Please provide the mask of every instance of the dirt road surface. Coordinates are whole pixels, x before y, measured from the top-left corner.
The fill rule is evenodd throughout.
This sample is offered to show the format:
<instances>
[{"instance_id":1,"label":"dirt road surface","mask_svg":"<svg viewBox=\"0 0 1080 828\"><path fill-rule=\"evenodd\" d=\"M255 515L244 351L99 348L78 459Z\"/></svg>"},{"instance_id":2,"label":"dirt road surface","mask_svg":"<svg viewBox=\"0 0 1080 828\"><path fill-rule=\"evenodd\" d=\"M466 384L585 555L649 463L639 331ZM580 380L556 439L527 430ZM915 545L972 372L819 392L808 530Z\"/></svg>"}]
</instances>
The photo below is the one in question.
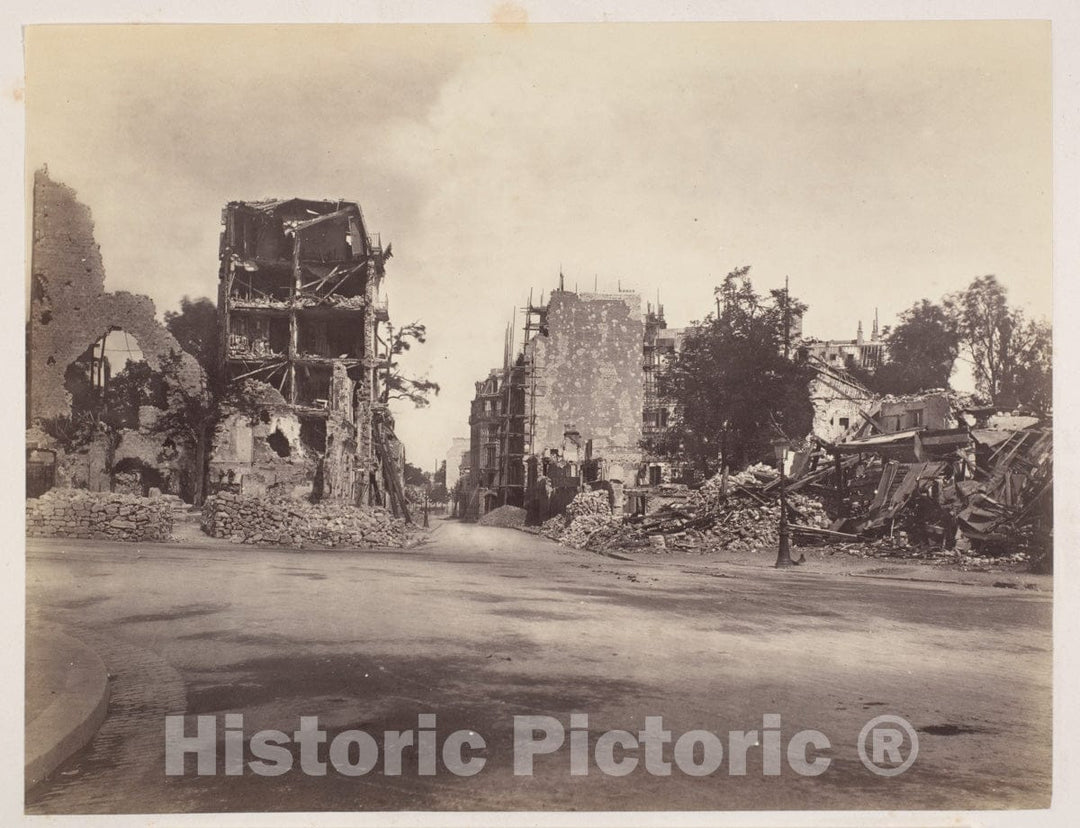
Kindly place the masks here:
<instances>
[{"instance_id":1,"label":"dirt road surface","mask_svg":"<svg viewBox=\"0 0 1080 828\"><path fill-rule=\"evenodd\" d=\"M441 521L429 544L403 552L309 551L31 540L28 547L28 625L57 624L96 648L113 676L109 715L93 742L26 798L30 813L81 813L374 810L821 809L1044 807L1049 803L1051 755L1051 595L1041 592L893 581L678 561L661 557L623 562L571 550L521 532ZM826 771L812 778L795 772L785 757L779 775L765 775L765 743L748 748L745 775L733 775L729 751L715 772L694 777L675 764L667 777L650 771L638 749L639 766L625 777L605 774L594 759L598 739L608 730L641 731L646 716L661 717L673 740L693 729L715 732L727 751L729 730L765 732L765 716L779 715L782 750L800 729L817 729L829 739ZM362 776L303 773L295 744L292 771L277 777L223 773L224 717L242 713L244 739L269 728L293 734L301 716L317 717L328 738L357 728L375 736L380 763ZM422 714L435 714L437 745L457 729L482 735L486 764L475 776L457 777L439 764L435 775L421 775L415 750L405 749L400 775L386 774L384 732L417 729ZM588 715L587 775L572 775L570 739L549 755L536 756L533 775L515 775L515 716L551 716L569 730L572 712ZM869 771L857 751L861 729L882 714L902 717L918 734L917 758L903 774L885 777ZM216 773L198 776L192 756L183 775L165 775L165 715L186 714L187 733L195 733L198 715L215 717L218 746ZM874 757L871 732L864 752Z\"/></svg>"}]
</instances>

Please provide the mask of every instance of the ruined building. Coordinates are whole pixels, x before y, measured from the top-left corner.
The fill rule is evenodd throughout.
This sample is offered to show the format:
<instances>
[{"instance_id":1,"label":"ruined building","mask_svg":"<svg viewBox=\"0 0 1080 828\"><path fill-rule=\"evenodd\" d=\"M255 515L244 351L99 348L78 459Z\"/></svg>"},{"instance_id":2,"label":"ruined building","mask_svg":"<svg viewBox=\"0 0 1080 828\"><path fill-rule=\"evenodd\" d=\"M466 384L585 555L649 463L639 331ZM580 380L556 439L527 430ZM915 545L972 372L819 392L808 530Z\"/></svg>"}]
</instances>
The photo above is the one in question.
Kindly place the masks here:
<instances>
[{"instance_id":1,"label":"ruined building","mask_svg":"<svg viewBox=\"0 0 1080 828\"><path fill-rule=\"evenodd\" d=\"M640 295L627 291L610 294L573 292L561 288L552 292L548 301L526 306L525 344L513 360L509 338L504 353L504 365L479 382L470 413L471 443L471 490L467 514L475 516L501 505L525 506L535 519L559 511L580 488L603 482L614 490L635 482L641 463L642 420L644 404L643 342L644 328Z\"/></svg>"},{"instance_id":2,"label":"ruined building","mask_svg":"<svg viewBox=\"0 0 1080 828\"><path fill-rule=\"evenodd\" d=\"M79 201L73 189L51 179L44 168L34 174L29 321L27 327L27 491L36 495L54 486L145 495L152 487L191 500L197 490L197 470L193 447L152 428L170 402L139 407L136 424L107 425L96 411L78 405L99 405L113 376L126 370L125 364L109 365L105 344L111 334L121 335L154 373L169 368L169 397L195 400L205 396L205 375L195 359L183 351L171 333L157 321L153 301L145 295L105 291L105 274L90 209ZM85 392L73 411L72 388L81 385Z\"/></svg>"},{"instance_id":3,"label":"ruined building","mask_svg":"<svg viewBox=\"0 0 1080 828\"><path fill-rule=\"evenodd\" d=\"M217 433L210 466L212 484L219 488L237 488L245 493L328 500L361 505L380 504L404 509L401 475L405 460L382 396L380 369L386 361L386 344L380 335L380 323L388 322L387 305L380 292L390 251L368 233L359 204L342 201L294 200L230 203L223 209L218 298L224 376L231 383L258 381L250 394L258 397L257 416L238 410L224 420Z\"/></svg>"},{"instance_id":4,"label":"ruined building","mask_svg":"<svg viewBox=\"0 0 1080 828\"><path fill-rule=\"evenodd\" d=\"M468 494L467 514L479 515L503 505L523 506L525 493L524 463L525 459L525 416L527 371L522 357L510 366L508 358L502 369L493 369L485 380L476 383L476 395L471 404L469 423L470 427L469 466L472 476Z\"/></svg>"}]
</instances>

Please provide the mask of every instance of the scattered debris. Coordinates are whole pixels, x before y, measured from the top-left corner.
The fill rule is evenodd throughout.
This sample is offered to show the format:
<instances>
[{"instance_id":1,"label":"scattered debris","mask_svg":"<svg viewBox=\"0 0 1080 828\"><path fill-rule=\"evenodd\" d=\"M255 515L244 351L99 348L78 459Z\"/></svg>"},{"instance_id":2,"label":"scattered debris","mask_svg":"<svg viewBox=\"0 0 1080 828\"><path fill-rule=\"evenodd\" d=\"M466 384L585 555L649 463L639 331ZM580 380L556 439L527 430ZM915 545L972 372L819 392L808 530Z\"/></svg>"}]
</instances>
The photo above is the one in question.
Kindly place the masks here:
<instances>
[{"instance_id":1,"label":"scattered debris","mask_svg":"<svg viewBox=\"0 0 1080 828\"><path fill-rule=\"evenodd\" d=\"M832 445L821 441L794 453L786 484L787 516L793 542L800 546L829 546L829 551L860 556L922 560L970 571L1026 565L1035 572L1050 572L1052 543L1052 429L1037 422L1012 431L967 428L915 429L860 437ZM543 523L542 533L569 546L607 553L615 549L660 553L675 551L773 552L777 547L780 519L780 476L773 468L760 464L735 473L719 473L694 490L669 486L627 490L634 515L612 515L605 492L579 493L563 515Z\"/></svg>"}]
</instances>

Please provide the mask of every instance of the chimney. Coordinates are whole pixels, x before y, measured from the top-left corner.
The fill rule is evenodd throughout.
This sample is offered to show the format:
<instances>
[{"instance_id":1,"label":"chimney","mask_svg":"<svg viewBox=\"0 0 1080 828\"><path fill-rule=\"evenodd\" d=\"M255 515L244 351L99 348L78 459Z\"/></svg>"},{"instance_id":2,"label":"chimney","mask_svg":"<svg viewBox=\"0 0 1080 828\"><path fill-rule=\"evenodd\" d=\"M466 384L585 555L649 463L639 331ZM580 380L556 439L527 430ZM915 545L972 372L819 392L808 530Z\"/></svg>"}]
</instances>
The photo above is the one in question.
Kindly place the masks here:
<instances>
[{"instance_id":1,"label":"chimney","mask_svg":"<svg viewBox=\"0 0 1080 828\"><path fill-rule=\"evenodd\" d=\"M858 326L856 343L861 347L864 343L864 338L863 327L860 319Z\"/></svg>"}]
</instances>

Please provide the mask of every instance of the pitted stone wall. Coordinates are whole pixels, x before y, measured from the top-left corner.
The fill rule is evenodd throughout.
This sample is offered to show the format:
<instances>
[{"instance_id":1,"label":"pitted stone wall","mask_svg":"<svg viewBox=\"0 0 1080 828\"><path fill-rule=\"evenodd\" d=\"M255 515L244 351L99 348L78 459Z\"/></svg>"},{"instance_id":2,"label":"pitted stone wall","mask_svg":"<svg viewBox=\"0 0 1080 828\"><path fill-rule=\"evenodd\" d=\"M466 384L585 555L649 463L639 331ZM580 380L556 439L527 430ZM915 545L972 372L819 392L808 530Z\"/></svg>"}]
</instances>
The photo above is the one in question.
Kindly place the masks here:
<instances>
[{"instance_id":1,"label":"pitted stone wall","mask_svg":"<svg viewBox=\"0 0 1080 828\"><path fill-rule=\"evenodd\" d=\"M151 298L126 292L104 293L104 270L89 208L79 202L73 189L51 180L45 171L37 171L34 180L34 200L29 367L29 411L31 420L69 415L72 400L64 385L66 368L114 327L132 334L151 369L160 370L162 360L173 352L181 355L179 378L188 394L197 395L205 385L204 374L195 359L184 352L169 331L157 321Z\"/></svg>"},{"instance_id":2,"label":"pitted stone wall","mask_svg":"<svg viewBox=\"0 0 1080 828\"><path fill-rule=\"evenodd\" d=\"M552 293L547 312L547 335L538 335L528 345L534 365L538 366L544 393L536 395L534 451L539 454L554 448L564 450L564 433L569 425L580 433L582 460L586 441L593 440L593 456L606 459L610 476L625 481L634 480L641 459L642 413L644 403L643 348L644 326L638 294L594 295L559 291Z\"/></svg>"}]
</instances>

